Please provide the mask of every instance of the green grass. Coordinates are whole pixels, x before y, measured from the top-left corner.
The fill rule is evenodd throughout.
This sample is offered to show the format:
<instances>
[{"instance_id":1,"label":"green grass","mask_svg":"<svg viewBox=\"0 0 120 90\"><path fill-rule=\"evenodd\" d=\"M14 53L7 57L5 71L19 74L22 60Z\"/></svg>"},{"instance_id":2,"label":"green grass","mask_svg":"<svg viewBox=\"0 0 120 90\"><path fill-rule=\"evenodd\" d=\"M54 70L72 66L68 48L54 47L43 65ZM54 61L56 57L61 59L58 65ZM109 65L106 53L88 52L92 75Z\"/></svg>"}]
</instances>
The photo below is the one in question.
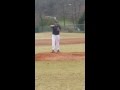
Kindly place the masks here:
<instances>
[{"instance_id":1,"label":"green grass","mask_svg":"<svg viewBox=\"0 0 120 90\"><path fill-rule=\"evenodd\" d=\"M85 83L85 67L84 69L85 65L84 60L80 60L82 61L69 61L71 62L67 61L36 61L35 64L35 90L86 90L84 89Z\"/></svg>"},{"instance_id":2,"label":"green grass","mask_svg":"<svg viewBox=\"0 0 120 90\"><path fill-rule=\"evenodd\" d=\"M35 90L85 90L85 60L76 61L72 60L74 61L35 61ZM70 45L60 45L61 52L85 52L85 44L72 44ZM85 34L77 33L61 33L61 38L85 38ZM43 46L36 46L35 49L35 53L46 52L50 52L51 50L51 46L45 46L41 45ZM36 34L35 35L35 39L51 39L51 33L38 33Z\"/></svg>"},{"instance_id":3,"label":"green grass","mask_svg":"<svg viewBox=\"0 0 120 90\"><path fill-rule=\"evenodd\" d=\"M73 44L69 45L60 45L60 48L61 52L85 52L85 44ZM36 46L35 49L35 54L43 52L51 52L51 46Z\"/></svg>"},{"instance_id":4,"label":"green grass","mask_svg":"<svg viewBox=\"0 0 120 90\"><path fill-rule=\"evenodd\" d=\"M85 33L60 33L60 37L61 39L68 38L85 38ZM52 31L51 29L51 32L37 33L35 33L35 37L36 41L38 39L51 39Z\"/></svg>"}]
</instances>

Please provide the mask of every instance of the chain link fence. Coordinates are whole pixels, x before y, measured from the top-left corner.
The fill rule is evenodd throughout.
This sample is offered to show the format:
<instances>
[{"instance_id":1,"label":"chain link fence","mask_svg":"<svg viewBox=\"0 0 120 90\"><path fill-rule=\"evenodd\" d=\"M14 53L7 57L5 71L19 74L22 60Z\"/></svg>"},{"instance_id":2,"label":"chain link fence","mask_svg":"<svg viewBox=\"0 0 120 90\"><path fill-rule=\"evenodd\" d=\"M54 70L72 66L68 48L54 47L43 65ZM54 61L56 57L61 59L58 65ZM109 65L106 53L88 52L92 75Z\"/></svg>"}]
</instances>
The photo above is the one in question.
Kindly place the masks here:
<instances>
[{"instance_id":1,"label":"chain link fence","mask_svg":"<svg viewBox=\"0 0 120 90\"><path fill-rule=\"evenodd\" d=\"M67 24L69 25L62 26L63 31L66 32L72 32L70 33L75 32L85 32L85 24Z\"/></svg>"},{"instance_id":2,"label":"chain link fence","mask_svg":"<svg viewBox=\"0 0 120 90\"><path fill-rule=\"evenodd\" d=\"M77 32L75 33L82 33L80 32L85 33L85 24L68 24L64 26L62 24L61 28L61 32L66 32L73 33ZM52 30L50 26L40 26L35 28L35 33L46 32L51 32L51 30Z\"/></svg>"}]
</instances>

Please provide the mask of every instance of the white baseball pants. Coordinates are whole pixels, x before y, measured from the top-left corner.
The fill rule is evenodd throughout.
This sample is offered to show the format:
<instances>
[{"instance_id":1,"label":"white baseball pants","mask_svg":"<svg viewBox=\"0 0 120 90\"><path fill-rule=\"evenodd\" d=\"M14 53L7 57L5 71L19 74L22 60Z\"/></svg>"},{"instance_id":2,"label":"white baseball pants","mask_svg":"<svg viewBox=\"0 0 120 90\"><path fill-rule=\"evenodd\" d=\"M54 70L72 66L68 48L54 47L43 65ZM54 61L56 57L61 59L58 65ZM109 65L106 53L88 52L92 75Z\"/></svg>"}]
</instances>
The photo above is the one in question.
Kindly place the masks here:
<instances>
[{"instance_id":1,"label":"white baseball pants","mask_svg":"<svg viewBox=\"0 0 120 90\"><path fill-rule=\"evenodd\" d=\"M52 50L56 50L55 51L60 49L60 46L59 48L60 45L59 46L60 43L60 35L52 35Z\"/></svg>"}]
</instances>

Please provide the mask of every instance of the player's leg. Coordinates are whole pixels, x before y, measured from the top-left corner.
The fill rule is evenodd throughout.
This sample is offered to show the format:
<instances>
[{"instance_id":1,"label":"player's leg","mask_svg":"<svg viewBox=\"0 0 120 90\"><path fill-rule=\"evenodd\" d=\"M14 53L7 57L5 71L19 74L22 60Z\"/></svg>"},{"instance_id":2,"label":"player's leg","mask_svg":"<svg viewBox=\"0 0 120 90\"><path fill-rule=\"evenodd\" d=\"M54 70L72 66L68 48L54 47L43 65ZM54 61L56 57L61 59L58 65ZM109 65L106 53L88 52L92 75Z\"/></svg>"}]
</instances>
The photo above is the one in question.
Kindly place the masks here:
<instances>
[{"instance_id":1,"label":"player's leg","mask_svg":"<svg viewBox=\"0 0 120 90\"><path fill-rule=\"evenodd\" d=\"M52 52L56 51L55 50L55 35L52 35Z\"/></svg>"},{"instance_id":2,"label":"player's leg","mask_svg":"<svg viewBox=\"0 0 120 90\"><path fill-rule=\"evenodd\" d=\"M56 44L57 46L57 35L54 35L55 42L55 46L54 50L56 53L57 48Z\"/></svg>"},{"instance_id":3,"label":"player's leg","mask_svg":"<svg viewBox=\"0 0 120 90\"><path fill-rule=\"evenodd\" d=\"M56 49L58 53L60 50L60 35L56 35Z\"/></svg>"}]
</instances>

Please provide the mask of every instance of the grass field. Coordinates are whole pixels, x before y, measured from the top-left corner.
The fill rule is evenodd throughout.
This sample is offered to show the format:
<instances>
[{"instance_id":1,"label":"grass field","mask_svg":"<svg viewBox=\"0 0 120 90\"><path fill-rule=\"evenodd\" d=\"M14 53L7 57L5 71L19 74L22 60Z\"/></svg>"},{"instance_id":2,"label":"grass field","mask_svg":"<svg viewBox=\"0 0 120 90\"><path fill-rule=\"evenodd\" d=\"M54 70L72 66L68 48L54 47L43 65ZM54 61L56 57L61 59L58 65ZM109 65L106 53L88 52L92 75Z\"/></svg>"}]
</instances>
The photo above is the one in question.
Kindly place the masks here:
<instances>
[{"instance_id":1,"label":"grass field","mask_svg":"<svg viewBox=\"0 0 120 90\"><path fill-rule=\"evenodd\" d=\"M55 61L49 60L51 61L35 61L35 90L85 90L85 59L76 61L77 60L73 60L67 61L68 60L57 61L57 58ZM85 43L81 43L83 44L76 44L60 45L61 52L85 52ZM35 54L43 53L43 52L47 53L51 51L51 45L46 45L48 46L42 45L40 45L35 47ZM85 35L82 33L61 33L61 37L62 39L67 38L84 38ZM51 39L51 33L38 33L40 34L35 34L35 39Z\"/></svg>"},{"instance_id":2,"label":"grass field","mask_svg":"<svg viewBox=\"0 0 120 90\"><path fill-rule=\"evenodd\" d=\"M35 86L35 90L85 90L85 78L84 80L85 73L84 66L85 68L84 60L82 60L80 61L52 61L36 61L35 64L36 69L35 70L35 76L36 74L35 83L36 81Z\"/></svg>"},{"instance_id":3,"label":"grass field","mask_svg":"<svg viewBox=\"0 0 120 90\"><path fill-rule=\"evenodd\" d=\"M85 38L85 34L83 33L61 33L60 36L61 39L68 38ZM40 39L51 39L51 34L52 36L51 32L45 32L43 33L36 33L35 36L35 40Z\"/></svg>"},{"instance_id":4,"label":"grass field","mask_svg":"<svg viewBox=\"0 0 120 90\"><path fill-rule=\"evenodd\" d=\"M85 44L72 44L74 45L71 44L69 45L62 45L60 46L61 52L85 52ZM35 47L35 54L43 52L51 52L51 46L39 46Z\"/></svg>"}]
</instances>

